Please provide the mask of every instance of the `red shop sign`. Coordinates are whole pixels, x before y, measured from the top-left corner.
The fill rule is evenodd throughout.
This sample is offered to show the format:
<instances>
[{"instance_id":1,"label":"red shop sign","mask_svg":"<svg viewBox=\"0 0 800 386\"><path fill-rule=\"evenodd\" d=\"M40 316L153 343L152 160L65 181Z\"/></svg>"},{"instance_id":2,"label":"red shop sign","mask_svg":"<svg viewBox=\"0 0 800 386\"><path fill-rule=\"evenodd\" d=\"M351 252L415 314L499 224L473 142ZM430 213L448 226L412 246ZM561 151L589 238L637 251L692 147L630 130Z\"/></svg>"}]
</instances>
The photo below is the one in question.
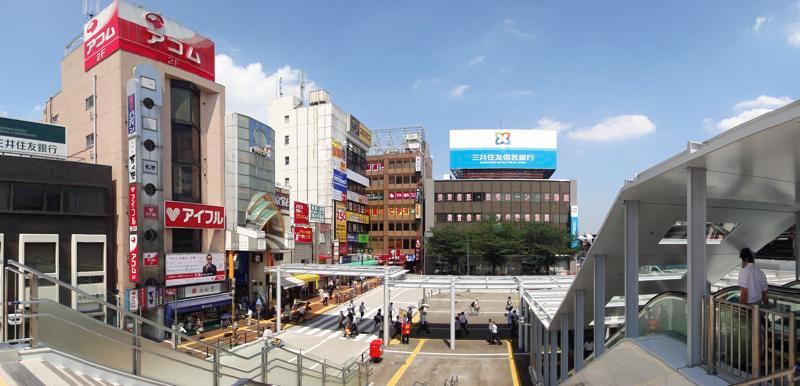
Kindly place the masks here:
<instances>
[{"instance_id":1,"label":"red shop sign","mask_svg":"<svg viewBox=\"0 0 800 386\"><path fill-rule=\"evenodd\" d=\"M309 224L309 205L305 203L299 202L294 202L294 224Z\"/></svg>"},{"instance_id":2,"label":"red shop sign","mask_svg":"<svg viewBox=\"0 0 800 386\"><path fill-rule=\"evenodd\" d=\"M164 217L165 227L170 228L210 229L224 229L224 222L225 210L223 206L218 206L172 201L164 201Z\"/></svg>"},{"instance_id":3,"label":"red shop sign","mask_svg":"<svg viewBox=\"0 0 800 386\"><path fill-rule=\"evenodd\" d=\"M295 242L300 243L311 243L313 239L312 232L312 228L298 227L294 227L294 238Z\"/></svg>"},{"instance_id":4,"label":"red shop sign","mask_svg":"<svg viewBox=\"0 0 800 386\"><path fill-rule=\"evenodd\" d=\"M129 279L131 282L136 283L139 281L138 274L139 269L138 258L138 236L132 233L129 237Z\"/></svg>"},{"instance_id":5,"label":"red shop sign","mask_svg":"<svg viewBox=\"0 0 800 386\"><path fill-rule=\"evenodd\" d=\"M137 192L136 183L129 184L129 232L137 232L138 228L137 206Z\"/></svg>"}]
</instances>

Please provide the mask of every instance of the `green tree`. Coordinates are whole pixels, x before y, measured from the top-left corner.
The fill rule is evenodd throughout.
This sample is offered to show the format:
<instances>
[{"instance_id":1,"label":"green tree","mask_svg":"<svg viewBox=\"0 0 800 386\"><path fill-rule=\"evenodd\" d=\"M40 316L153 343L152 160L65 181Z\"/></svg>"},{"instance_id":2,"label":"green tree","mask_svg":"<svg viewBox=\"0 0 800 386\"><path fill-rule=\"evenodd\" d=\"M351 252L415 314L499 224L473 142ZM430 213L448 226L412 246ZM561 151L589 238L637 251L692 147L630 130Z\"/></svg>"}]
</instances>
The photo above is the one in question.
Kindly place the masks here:
<instances>
[{"instance_id":1,"label":"green tree","mask_svg":"<svg viewBox=\"0 0 800 386\"><path fill-rule=\"evenodd\" d=\"M466 237L464 231L453 225L446 225L439 227L434 227L432 236L427 239L425 243L426 247L426 255L434 257L437 263L446 263L455 268L459 262L459 258L466 255Z\"/></svg>"},{"instance_id":2,"label":"green tree","mask_svg":"<svg viewBox=\"0 0 800 386\"><path fill-rule=\"evenodd\" d=\"M519 229L516 224L507 222L483 221L472 225L471 230L471 252L476 256L480 256L490 264L492 268L492 274L496 274L497 266L502 265L507 257L511 255L519 254Z\"/></svg>"},{"instance_id":3,"label":"green tree","mask_svg":"<svg viewBox=\"0 0 800 386\"><path fill-rule=\"evenodd\" d=\"M548 275L550 272L550 266L561 260L566 260L577 251L569 247L573 237L563 230L548 224L536 223L524 223L519 230L519 236L520 252L528 257L537 258L541 260L545 266Z\"/></svg>"}]
</instances>

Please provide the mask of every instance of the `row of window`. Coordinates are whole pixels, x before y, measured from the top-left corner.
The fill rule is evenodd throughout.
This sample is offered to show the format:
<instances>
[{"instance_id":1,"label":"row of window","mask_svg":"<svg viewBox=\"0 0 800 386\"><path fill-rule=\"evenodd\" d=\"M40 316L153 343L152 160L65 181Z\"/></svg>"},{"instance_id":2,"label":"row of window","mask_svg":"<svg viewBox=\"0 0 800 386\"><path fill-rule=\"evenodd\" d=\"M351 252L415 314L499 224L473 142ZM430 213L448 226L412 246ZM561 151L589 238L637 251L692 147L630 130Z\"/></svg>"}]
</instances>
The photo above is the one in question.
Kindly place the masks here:
<instances>
[{"instance_id":1,"label":"row of window","mask_svg":"<svg viewBox=\"0 0 800 386\"><path fill-rule=\"evenodd\" d=\"M391 231L417 231L417 222L409 222L399 223L391 222L387 224L386 230ZM384 231L384 222L375 222L370 224L370 230L373 231L380 232Z\"/></svg>"},{"instance_id":2,"label":"row of window","mask_svg":"<svg viewBox=\"0 0 800 386\"><path fill-rule=\"evenodd\" d=\"M360 174L364 175L367 167L366 154L366 150L359 147L348 141L347 146L347 160L346 160L348 168Z\"/></svg>"},{"instance_id":3,"label":"row of window","mask_svg":"<svg viewBox=\"0 0 800 386\"><path fill-rule=\"evenodd\" d=\"M481 202L485 201L508 202L527 202L531 201L536 202L564 202L568 203L570 199L569 193L565 193L561 194L557 193L508 193L471 192L467 193L436 193L435 198L435 202Z\"/></svg>"},{"instance_id":4,"label":"row of window","mask_svg":"<svg viewBox=\"0 0 800 386\"><path fill-rule=\"evenodd\" d=\"M495 221L516 222L522 222L567 223L568 214L560 213L554 214L546 213L542 214L538 213L512 213L504 213L506 214L496 213L493 214L489 213L441 213L436 215L436 222L478 222L494 218Z\"/></svg>"},{"instance_id":5,"label":"row of window","mask_svg":"<svg viewBox=\"0 0 800 386\"><path fill-rule=\"evenodd\" d=\"M375 253L380 253L384 251L393 249L398 250L402 249L411 250L415 250L417 243L417 239L401 238L389 238L385 245L384 244L383 238L370 238L370 245Z\"/></svg>"},{"instance_id":6,"label":"row of window","mask_svg":"<svg viewBox=\"0 0 800 386\"><path fill-rule=\"evenodd\" d=\"M368 233L369 231L369 224L364 224L352 222L347 221L347 232L350 233Z\"/></svg>"},{"instance_id":7,"label":"row of window","mask_svg":"<svg viewBox=\"0 0 800 386\"><path fill-rule=\"evenodd\" d=\"M41 211L55 213L65 213L99 215L107 215L107 193L105 189L89 187L79 187L32 183L8 182L0 182L0 211Z\"/></svg>"},{"instance_id":8,"label":"row of window","mask_svg":"<svg viewBox=\"0 0 800 386\"><path fill-rule=\"evenodd\" d=\"M399 176L392 175L388 177L388 185L405 184L417 184L419 180L419 176L414 175L414 176L407 175L403 176L398 175ZM384 176L380 176L370 177L370 188L379 187L384 186Z\"/></svg>"}]
</instances>

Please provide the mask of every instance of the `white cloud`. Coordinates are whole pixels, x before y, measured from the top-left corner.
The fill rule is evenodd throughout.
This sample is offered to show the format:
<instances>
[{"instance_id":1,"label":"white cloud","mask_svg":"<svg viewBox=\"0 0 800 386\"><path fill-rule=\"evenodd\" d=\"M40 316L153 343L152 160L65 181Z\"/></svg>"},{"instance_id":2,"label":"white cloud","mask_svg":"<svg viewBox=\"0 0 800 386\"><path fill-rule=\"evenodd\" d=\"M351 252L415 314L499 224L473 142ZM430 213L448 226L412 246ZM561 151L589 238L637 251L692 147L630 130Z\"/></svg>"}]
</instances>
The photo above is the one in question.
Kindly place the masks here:
<instances>
[{"instance_id":1,"label":"white cloud","mask_svg":"<svg viewBox=\"0 0 800 386\"><path fill-rule=\"evenodd\" d=\"M748 110L740 113L734 116L720 120L717 125L717 128L724 131L730 129L743 123L753 119L761 115L772 111L771 109L761 108L756 108L758 109Z\"/></svg>"},{"instance_id":2,"label":"white cloud","mask_svg":"<svg viewBox=\"0 0 800 386\"><path fill-rule=\"evenodd\" d=\"M704 130L714 130L716 127L714 120L715 119L709 118L705 118L702 122L702 126Z\"/></svg>"},{"instance_id":3,"label":"white cloud","mask_svg":"<svg viewBox=\"0 0 800 386\"><path fill-rule=\"evenodd\" d=\"M722 131L727 130L753 119L761 115L792 102L792 99L788 97L776 97L761 95L754 99L742 101L735 104L734 109L739 112L735 115L721 120L714 125L712 120L706 118L703 122L703 128L715 128Z\"/></svg>"},{"instance_id":4,"label":"white cloud","mask_svg":"<svg viewBox=\"0 0 800 386\"><path fill-rule=\"evenodd\" d=\"M458 98L462 97L465 92L470 88L470 85L465 84L461 84L452 88L450 92L450 96L454 98Z\"/></svg>"},{"instance_id":5,"label":"white cloud","mask_svg":"<svg viewBox=\"0 0 800 386\"><path fill-rule=\"evenodd\" d=\"M422 78L418 79L412 83L411 88L415 90L423 88L426 88L436 84L440 81L439 80L438 78Z\"/></svg>"},{"instance_id":6,"label":"white cloud","mask_svg":"<svg viewBox=\"0 0 800 386\"><path fill-rule=\"evenodd\" d=\"M503 27L505 32L511 35L524 40L532 40L535 36L532 34L524 32L517 26L516 20L508 18L503 20Z\"/></svg>"},{"instance_id":7,"label":"white cloud","mask_svg":"<svg viewBox=\"0 0 800 386\"><path fill-rule=\"evenodd\" d=\"M786 38L788 43L796 47L800 47L800 23L794 23L786 26Z\"/></svg>"},{"instance_id":8,"label":"white cloud","mask_svg":"<svg viewBox=\"0 0 800 386\"><path fill-rule=\"evenodd\" d=\"M0 110L0 117L8 117L9 113L8 111L4 110Z\"/></svg>"},{"instance_id":9,"label":"white cloud","mask_svg":"<svg viewBox=\"0 0 800 386\"><path fill-rule=\"evenodd\" d=\"M621 140L638 138L656 131L656 125L646 116L642 115L617 115L619 116L610 117L591 127L570 132L569 136L575 139L600 142L618 141Z\"/></svg>"},{"instance_id":10,"label":"white cloud","mask_svg":"<svg viewBox=\"0 0 800 386\"><path fill-rule=\"evenodd\" d=\"M784 106L792 101L792 99L786 96L782 97L776 97L761 95L754 99L738 102L735 106L735 110L747 110L761 108L767 108L772 109Z\"/></svg>"},{"instance_id":11,"label":"white cloud","mask_svg":"<svg viewBox=\"0 0 800 386\"><path fill-rule=\"evenodd\" d=\"M473 58L468 62L467 66L471 67L472 66L478 65L483 63L485 59L485 55L480 55Z\"/></svg>"},{"instance_id":12,"label":"white cloud","mask_svg":"<svg viewBox=\"0 0 800 386\"><path fill-rule=\"evenodd\" d=\"M752 27L752 28L754 32L758 33L761 28L772 20L772 16L769 17L765 16L757 16Z\"/></svg>"},{"instance_id":13,"label":"white cloud","mask_svg":"<svg viewBox=\"0 0 800 386\"><path fill-rule=\"evenodd\" d=\"M568 123L562 122L550 118L544 117L546 118L541 118L538 122L538 126L534 129L543 130L563 131L572 127L572 125Z\"/></svg>"},{"instance_id":14,"label":"white cloud","mask_svg":"<svg viewBox=\"0 0 800 386\"><path fill-rule=\"evenodd\" d=\"M242 66L235 63L232 58L224 54L220 54L215 56L216 81L226 87L226 113L242 113L266 123L267 119L267 103L278 95L278 80L282 77L282 89L284 95L300 95L299 87L301 78L301 70L287 65L282 67L271 73L265 72L261 63L257 62ZM318 88L314 82L306 79L306 98L307 93Z\"/></svg>"}]
</instances>

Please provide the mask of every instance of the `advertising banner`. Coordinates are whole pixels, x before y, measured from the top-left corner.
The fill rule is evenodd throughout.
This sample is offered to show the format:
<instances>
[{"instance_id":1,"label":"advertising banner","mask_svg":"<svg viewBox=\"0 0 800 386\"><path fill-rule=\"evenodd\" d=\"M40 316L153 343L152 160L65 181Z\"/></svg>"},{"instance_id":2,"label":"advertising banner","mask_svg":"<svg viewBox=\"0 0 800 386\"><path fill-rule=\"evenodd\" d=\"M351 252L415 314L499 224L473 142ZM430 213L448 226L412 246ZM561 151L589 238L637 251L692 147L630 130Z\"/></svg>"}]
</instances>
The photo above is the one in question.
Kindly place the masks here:
<instances>
[{"instance_id":1,"label":"advertising banner","mask_svg":"<svg viewBox=\"0 0 800 386\"><path fill-rule=\"evenodd\" d=\"M340 171L336 169L333 169L333 189L338 192L342 194L346 194L347 190L347 173Z\"/></svg>"},{"instance_id":2,"label":"advertising banner","mask_svg":"<svg viewBox=\"0 0 800 386\"><path fill-rule=\"evenodd\" d=\"M216 252L212 253L187 253L167 254L165 263L166 267L166 286L173 286L220 281L224 280L226 271L225 254L221 252Z\"/></svg>"},{"instance_id":3,"label":"advertising banner","mask_svg":"<svg viewBox=\"0 0 800 386\"><path fill-rule=\"evenodd\" d=\"M135 183L137 180L136 154L137 146L137 138L130 138L128 141L128 177L129 183Z\"/></svg>"},{"instance_id":4,"label":"advertising banner","mask_svg":"<svg viewBox=\"0 0 800 386\"><path fill-rule=\"evenodd\" d=\"M143 217L146 218L157 219L158 217L158 206L154 205L144 205L143 208Z\"/></svg>"},{"instance_id":5,"label":"advertising banner","mask_svg":"<svg viewBox=\"0 0 800 386\"><path fill-rule=\"evenodd\" d=\"M125 289L125 306L128 311L137 311L139 307L139 298L138 289Z\"/></svg>"},{"instance_id":6,"label":"advertising banner","mask_svg":"<svg viewBox=\"0 0 800 386\"><path fill-rule=\"evenodd\" d=\"M159 264L159 254L156 252L147 252L143 253L143 266L150 267L157 267Z\"/></svg>"},{"instance_id":7,"label":"advertising banner","mask_svg":"<svg viewBox=\"0 0 800 386\"><path fill-rule=\"evenodd\" d=\"M266 125L253 119L248 119L249 125L249 149L251 153L269 160L272 160L272 141L273 141L271 129Z\"/></svg>"},{"instance_id":8,"label":"advertising banner","mask_svg":"<svg viewBox=\"0 0 800 386\"><path fill-rule=\"evenodd\" d=\"M578 244L577 238L579 234L578 221L578 205L571 205L570 222L570 232L573 239L571 243L571 248L577 248Z\"/></svg>"},{"instance_id":9,"label":"advertising banner","mask_svg":"<svg viewBox=\"0 0 800 386\"><path fill-rule=\"evenodd\" d=\"M66 158L66 140L65 127L0 117L0 153L6 153L55 158Z\"/></svg>"},{"instance_id":10,"label":"advertising banner","mask_svg":"<svg viewBox=\"0 0 800 386\"><path fill-rule=\"evenodd\" d=\"M315 204L310 204L310 215L309 213L310 222L320 223L325 221L325 208L321 206L313 205Z\"/></svg>"},{"instance_id":11,"label":"advertising banner","mask_svg":"<svg viewBox=\"0 0 800 386\"><path fill-rule=\"evenodd\" d=\"M347 197L348 201L352 201L357 202L364 205L368 205L368 199L367 197L352 191L348 191L347 193Z\"/></svg>"},{"instance_id":12,"label":"advertising banner","mask_svg":"<svg viewBox=\"0 0 800 386\"><path fill-rule=\"evenodd\" d=\"M415 159L415 171L417 172L421 172L422 164L422 158L419 156L418 155Z\"/></svg>"},{"instance_id":13,"label":"advertising banner","mask_svg":"<svg viewBox=\"0 0 800 386\"><path fill-rule=\"evenodd\" d=\"M275 194L276 202L276 206L279 208L282 215L288 215L290 212L290 197L289 193L276 190Z\"/></svg>"},{"instance_id":14,"label":"advertising banner","mask_svg":"<svg viewBox=\"0 0 800 386\"><path fill-rule=\"evenodd\" d=\"M375 201L383 200L384 198L383 193L381 192L379 193L367 193L367 196L368 200Z\"/></svg>"},{"instance_id":15,"label":"advertising banner","mask_svg":"<svg viewBox=\"0 0 800 386\"><path fill-rule=\"evenodd\" d=\"M335 235L336 239L342 242L346 241L347 233L347 229L346 225L347 217L346 205L344 203L336 201L335 204Z\"/></svg>"},{"instance_id":16,"label":"advertising banner","mask_svg":"<svg viewBox=\"0 0 800 386\"><path fill-rule=\"evenodd\" d=\"M350 127L349 131L352 135L356 136L361 140L370 148L372 141L372 134L370 130L366 126L353 116L351 114L350 121Z\"/></svg>"},{"instance_id":17,"label":"advertising banner","mask_svg":"<svg viewBox=\"0 0 800 386\"><path fill-rule=\"evenodd\" d=\"M303 202L295 201L294 204L294 224L309 224L309 205Z\"/></svg>"},{"instance_id":18,"label":"advertising banner","mask_svg":"<svg viewBox=\"0 0 800 386\"><path fill-rule=\"evenodd\" d=\"M159 14L122 1L115 1L84 25L83 35L84 45L84 70L87 71L118 50L122 50L172 66L210 80L215 81L214 55L215 47L211 40Z\"/></svg>"},{"instance_id":19,"label":"advertising banner","mask_svg":"<svg viewBox=\"0 0 800 386\"><path fill-rule=\"evenodd\" d=\"M334 140L332 140L332 156L340 160L346 160L346 155L344 151L344 147L338 142Z\"/></svg>"},{"instance_id":20,"label":"advertising banner","mask_svg":"<svg viewBox=\"0 0 800 386\"><path fill-rule=\"evenodd\" d=\"M164 201L164 215L165 227L170 228L211 229L224 229L224 222L225 208L221 206L217 206L173 201Z\"/></svg>"},{"instance_id":21,"label":"advertising banner","mask_svg":"<svg viewBox=\"0 0 800 386\"><path fill-rule=\"evenodd\" d=\"M557 158L557 132L548 130L450 130L450 169L538 169L555 170Z\"/></svg>"},{"instance_id":22,"label":"advertising banner","mask_svg":"<svg viewBox=\"0 0 800 386\"><path fill-rule=\"evenodd\" d=\"M138 256L138 236L135 234L131 234L129 237L129 280L133 283L138 283L139 279L138 275L139 271Z\"/></svg>"},{"instance_id":23,"label":"advertising banner","mask_svg":"<svg viewBox=\"0 0 800 386\"><path fill-rule=\"evenodd\" d=\"M201 296L206 295L216 294L222 292L222 283L212 283L210 284L196 285L192 286L188 286L183 288L183 294L182 298L189 298Z\"/></svg>"},{"instance_id":24,"label":"advertising banner","mask_svg":"<svg viewBox=\"0 0 800 386\"><path fill-rule=\"evenodd\" d=\"M294 241L297 243L311 243L313 240L312 232L312 228L302 227L294 227Z\"/></svg>"},{"instance_id":25,"label":"advertising banner","mask_svg":"<svg viewBox=\"0 0 800 386\"><path fill-rule=\"evenodd\" d=\"M347 215L347 221L352 222L354 222L364 224L369 224L369 220L368 216L354 212L348 210Z\"/></svg>"},{"instance_id":26,"label":"advertising banner","mask_svg":"<svg viewBox=\"0 0 800 386\"><path fill-rule=\"evenodd\" d=\"M136 124L135 103L136 105L135 98L135 94L131 94L127 96L127 130L129 138L136 135Z\"/></svg>"},{"instance_id":27,"label":"advertising banner","mask_svg":"<svg viewBox=\"0 0 800 386\"><path fill-rule=\"evenodd\" d=\"M138 228L137 202L137 187L135 183L130 183L128 193L128 197L129 209L128 207L129 215L129 232L137 232Z\"/></svg>"},{"instance_id":28,"label":"advertising banner","mask_svg":"<svg viewBox=\"0 0 800 386\"><path fill-rule=\"evenodd\" d=\"M369 243L369 235L367 234L358 234L357 237L357 242L360 243Z\"/></svg>"}]
</instances>

